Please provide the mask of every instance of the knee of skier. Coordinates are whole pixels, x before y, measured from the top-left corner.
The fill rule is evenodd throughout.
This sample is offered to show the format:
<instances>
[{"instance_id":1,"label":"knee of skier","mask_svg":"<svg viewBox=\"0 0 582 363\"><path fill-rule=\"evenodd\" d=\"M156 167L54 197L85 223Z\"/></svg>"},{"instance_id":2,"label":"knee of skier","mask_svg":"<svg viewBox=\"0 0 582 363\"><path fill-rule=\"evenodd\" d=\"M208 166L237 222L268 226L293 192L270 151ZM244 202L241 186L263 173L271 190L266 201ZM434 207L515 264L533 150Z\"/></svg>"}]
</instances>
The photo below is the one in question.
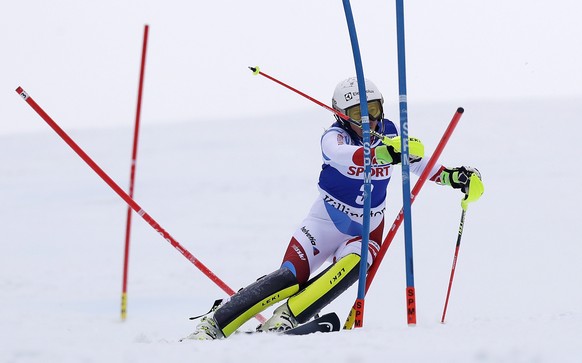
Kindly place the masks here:
<instances>
[{"instance_id":1,"label":"knee of skier","mask_svg":"<svg viewBox=\"0 0 582 363\"><path fill-rule=\"evenodd\" d=\"M357 237L346 242L339 247L333 257L333 263L339 260L345 256L351 253L361 255L361 251L362 241L361 237ZM373 262L379 252L380 248L380 244L375 241L371 239L369 240L368 249L369 252L367 260L367 267L369 268Z\"/></svg>"},{"instance_id":2,"label":"knee of skier","mask_svg":"<svg viewBox=\"0 0 582 363\"><path fill-rule=\"evenodd\" d=\"M304 250L300 243L294 238L292 238L288 246L281 265L281 268L285 268L291 271L295 276L299 284L302 285L308 281L310 273L310 267L307 255Z\"/></svg>"}]
</instances>

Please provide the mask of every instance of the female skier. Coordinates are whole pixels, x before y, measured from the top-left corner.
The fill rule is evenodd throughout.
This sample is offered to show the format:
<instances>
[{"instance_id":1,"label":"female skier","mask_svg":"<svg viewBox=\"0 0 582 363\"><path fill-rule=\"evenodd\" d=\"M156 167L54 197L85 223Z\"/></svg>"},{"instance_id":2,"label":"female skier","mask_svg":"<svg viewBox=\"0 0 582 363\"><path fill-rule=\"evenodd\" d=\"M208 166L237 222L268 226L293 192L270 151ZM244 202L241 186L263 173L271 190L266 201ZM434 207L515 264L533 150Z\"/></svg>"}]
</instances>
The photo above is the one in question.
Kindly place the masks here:
<instances>
[{"instance_id":1,"label":"female skier","mask_svg":"<svg viewBox=\"0 0 582 363\"><path fill-rule=\"evenodd\" d=\"M288 245L279 269L259 279L235 294L201 319L194 332L185 339L205 340L225 338L231 335L243 324L269 306L283 302L273 313L272 317L258 327L257 331L285 331L306 322L358 280L362 233L364 153L360 123L360 101L356 78L350 78L338 83L332 99L333 108L350 117L353 122L346 121L335 115L336 121L322 134L321 143L323 163L318 185L320 194L313 204L308 214L294 233ZM387 137L383 138L371 136L372 182L368 267L373 263L382 243L387 187L395 166L401 162L399 128L391 121L384 118L382 95L373 82L365 80L370 123L370 129ZM447 185L460 190L467 195L475 173L480 184L481 177L477 169L469 167L446 168L438 163L430 173L430 180L442 185ZM417 175L421 174L428 162L422 159L425 149L419 140L410 138L409 145L410 170ZM310 275L329 260L332 264L312 279Z\"/></svg>"}]
</instances>

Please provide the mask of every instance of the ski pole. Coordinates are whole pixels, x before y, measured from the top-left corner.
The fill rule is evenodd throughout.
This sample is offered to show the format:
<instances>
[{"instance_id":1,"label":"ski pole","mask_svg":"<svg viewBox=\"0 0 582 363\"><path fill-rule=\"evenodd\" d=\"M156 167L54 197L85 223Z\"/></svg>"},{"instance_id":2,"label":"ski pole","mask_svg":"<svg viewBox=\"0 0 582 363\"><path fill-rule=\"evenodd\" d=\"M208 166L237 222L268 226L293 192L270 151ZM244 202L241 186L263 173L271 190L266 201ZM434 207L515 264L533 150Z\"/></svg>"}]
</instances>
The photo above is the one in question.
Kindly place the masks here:
<instances>
[{"instance_id":1,"label":"ski pole","mask_svg":"<svg viewBox=\"0 0 582 363\"><path fill-rule=\"evenodd\" d=\"M133 198L134 193L135 176L138 146L141 110L142 98L147 46L149 27L146 23L144 27L142 51L140 69L140 74L138 86L138 94L134 133L131 160L129 189L128 196ZM132 209L128 204L126 220L125 242L123 266L122 288L121 305L121 318L123 322L126 318L127 314L127 290L128 272L130 245L130 241L132 218Z\"/></svg>"},{"instance_id":2,"label":"ski pole","mask_svg":"<svg viewBox=\"0 0 582 363\"><path fill-rule=\"evenodd\" d=\"M355 125L360 128L362 128L362 123L352 119L348 116L341 112L331 107L295 88L265 73L261 71L259 67L255 66L256 67L248 67L253 73L253 75L260 75L279 84L288 89L300 95L322 107L335 114L342 119ZM370 130L370 134L377 137L382 139L386 136L373 130Z\"/></svg>"},{"instance_id":3,"label":"ski pole","mask_svg":"<svg viewBox=\"0 0 582 363\"><path fill-rule=\"evenodd\" d=\"M413 203L428 178L428 175L438 160L465 110L459 107L456 111L430 159L414 187L411 193L411 204ZM385 238L379 251L368 271L366 286L366 292L368 291L379 267L384 257L402 222L403 216L403 210L402 208L394 221L386 237ZM344 325L344 329L351 329L353 328L356 309L353 306Z\"/></svg>"},{"instance_id":4,"label":"ski pole","mask_svg":"<svg viewBox=\"0 0 582 363\"><path fill-rule=\"evenodd\" d=\"M193 255L176 240L164 229L136 202L97 165L74 141L71 137L62 130L58 125L28 94L22 87L18 87L16 91L29 105L77 154L90 167L136 212L157 232L168 242L205 275L219 287L230 296L236 293L232 289L199 260ZM259 314L255 317L262 323L267 320Z\"/></svg>"},{"instance_id":5,"label":"ski pole","mask_svg":"<svg viewBox=\"0 0 582 363\"><path fill-rule=\"evenodd\" d=\"M462 212L457 239L451 272L445 303L441 320L441 323L444 323L450 294L458 257L462 235L464 227L466 213L469 203L478 200L484 191L484 187L481 178L475 174L470 175L469 188L461 202Z\"/></svg>"},{"instance_id":6,"label":"ski pole","mask_svg":"<svg viewBox=\"0 0 582 363\"><path fill-rule=\"evenodd\" d=\"M463 208L462 211L458 234L456 244L454 255L451 272L444 307L442 316L441 323L444 323L450 295L452 285L459 251L464 225L466 213L466 208Z\"/></svg>"}]
</instances>

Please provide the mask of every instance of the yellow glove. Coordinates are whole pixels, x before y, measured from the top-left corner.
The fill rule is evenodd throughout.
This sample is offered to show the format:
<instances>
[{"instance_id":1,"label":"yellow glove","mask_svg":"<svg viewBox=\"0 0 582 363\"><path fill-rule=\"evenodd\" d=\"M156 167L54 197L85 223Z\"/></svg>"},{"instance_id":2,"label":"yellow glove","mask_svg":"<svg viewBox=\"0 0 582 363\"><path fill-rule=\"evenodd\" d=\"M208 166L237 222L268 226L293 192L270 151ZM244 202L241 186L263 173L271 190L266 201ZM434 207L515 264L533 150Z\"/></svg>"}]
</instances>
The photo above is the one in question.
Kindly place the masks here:
<instances>
[{"instance_id":1,"label":"yellow glove","mask_svg":"<svg viewBox=\"0 0 582 363\"><path fill-rule=\"evenodd\" d=\"M475 168L461 166L463 167L454 168L450 169L446 168L441 172L440 179L440 184L448 185L456 189L460 189L466 195L462 201L462 206L465 211L469 203L476 201L480 198L484 191L484 186L482 181L480 172Z\"/></svg>"},{"instance_id":2,"label":"yellow glove","mask_svg":"<svg viewBox=\"0 0 582 363\"><path fill-rule=\"evenodd\" d=\"M470 176L469 181L469 186L467 192L465 192L465 196L461 202L462 207L465 211L467 208L469 203L476 201L480 198L484 191L484 186L479 173L475 173Z\"/></svg>"},{"instance_id":3,"label":"yellow glove","mask_svg":"<svg viewBox=\"0 0 582 363\"><path fill-rule=\"evenodd\" d=\"M399 135L395 137L385 137L381 140L384 145L376 147L376 159L379 164L391 164L393 165L401 163L401 139ZM424 156L424 146L420 140L415 138L409 138L409 159L411 163L420 161Z\"/></svg>"}]
</instances>

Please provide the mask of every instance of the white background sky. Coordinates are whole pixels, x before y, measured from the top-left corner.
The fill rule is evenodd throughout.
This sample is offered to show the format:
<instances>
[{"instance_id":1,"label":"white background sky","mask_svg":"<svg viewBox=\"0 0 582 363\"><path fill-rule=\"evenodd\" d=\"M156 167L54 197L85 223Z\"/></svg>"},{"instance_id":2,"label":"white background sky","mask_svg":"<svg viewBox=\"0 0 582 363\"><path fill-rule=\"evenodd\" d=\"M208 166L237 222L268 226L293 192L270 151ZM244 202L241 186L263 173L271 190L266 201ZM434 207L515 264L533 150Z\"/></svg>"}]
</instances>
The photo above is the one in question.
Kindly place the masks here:
<instances>
[{"instance_id":1,"label":"white background sky","mask_svg":"<svg viewBox=\"0 0 582 363\"><path fill-rule=\"evenodd\" d=\"M355 74L342 2L329 0L269 1L265 0L192 2L184 1L50 1L33 0L29 1L5 1L0 12L0 43L3 51L0 60L0 133L39 129L38 123L30 120L30 113L13 90L21 84L64 128L103 125L131 125L134 118L140 55L144 23L151 25L144 99L143 121L147 123L189 120L193 122L219 118L233 118L309 109L316 106L262 77L252 77L246 66L259 64L263 71L286 82L325 102L329 102L334 87L342 79ZM582 50L580 45L582 4L577 0L539 1L444 1L405 1L408 91L409 102L454 100L454 107L463 100L506 99L541 97L582 97ZM395 108L398 96L394 1L356 0L352 4L358 32L366 77L373 79L384 92L388 107ZM388 111L390 118L397 118L397 113Z\"/></svg>"}]
</instances>

